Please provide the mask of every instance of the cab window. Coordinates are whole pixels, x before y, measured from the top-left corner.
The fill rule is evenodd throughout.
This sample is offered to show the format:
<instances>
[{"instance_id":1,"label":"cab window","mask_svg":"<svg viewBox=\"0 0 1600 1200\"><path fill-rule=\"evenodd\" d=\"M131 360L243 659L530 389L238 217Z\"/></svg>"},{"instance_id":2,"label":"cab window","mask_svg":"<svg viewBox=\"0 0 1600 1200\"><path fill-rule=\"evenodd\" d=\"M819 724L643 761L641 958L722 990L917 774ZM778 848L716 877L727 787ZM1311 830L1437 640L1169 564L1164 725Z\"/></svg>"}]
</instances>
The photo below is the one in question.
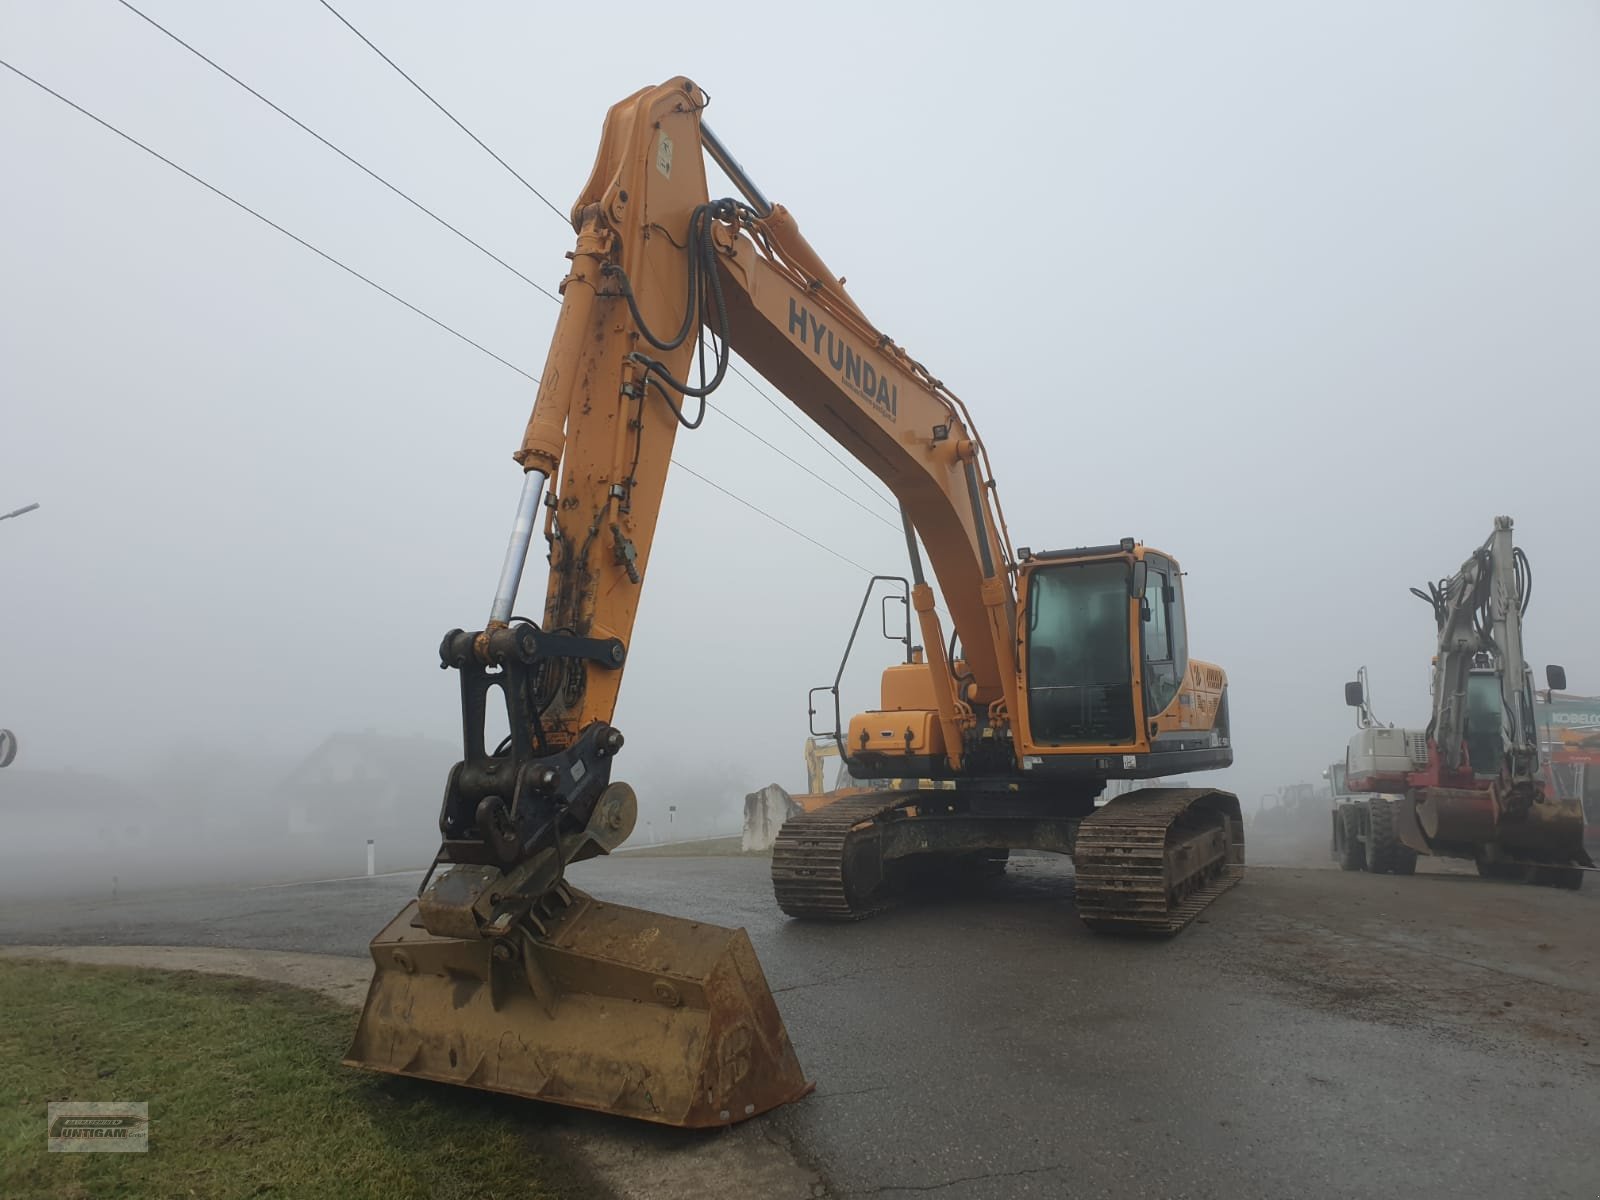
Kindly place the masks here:
<instances>
[{"instance_id":1,"label":"cab window","mask_svg":"<svg viewBox=\"0 0 1600 1200\"><path fill-rule=\"evenodd\" d=\"M1038 570L1031 574L1028 592L1027 674L1030 733L1035 741L1046 744L1111 744L1132 741L1136 728L1132 684L1129 576L1126 560L1065 565Z\"/></svg>"},{"instance_id":2,"label":"cab window","mask_svg":"<svg viewBox=\"0 0 1600 1200\"><path fill-rule=\"evenodd\" d=\"M1493 672L1477 673L1469 674L1467 685L1466 722L1465 737L1469 763L1475 775L1489 775L1498 773L1504 751L1502 736L1502 702L1499 679Z\"/></svg>"},{"instance_id":3,"label":"cab window","mask_svg":"<svg viewBox=\"0 0 1600 1200\"><path fill-rule=\"evenodd\" d=\"M1174 646L1174 629L1182 620L1181 609L1177 609L1176 572L1174 564L1159 555L1147 554L1145 558L1148 575L1141 611L1145 715L1148 720L1163 712L1177 696L1181 677Z\"/></svg>"}]
</instances>

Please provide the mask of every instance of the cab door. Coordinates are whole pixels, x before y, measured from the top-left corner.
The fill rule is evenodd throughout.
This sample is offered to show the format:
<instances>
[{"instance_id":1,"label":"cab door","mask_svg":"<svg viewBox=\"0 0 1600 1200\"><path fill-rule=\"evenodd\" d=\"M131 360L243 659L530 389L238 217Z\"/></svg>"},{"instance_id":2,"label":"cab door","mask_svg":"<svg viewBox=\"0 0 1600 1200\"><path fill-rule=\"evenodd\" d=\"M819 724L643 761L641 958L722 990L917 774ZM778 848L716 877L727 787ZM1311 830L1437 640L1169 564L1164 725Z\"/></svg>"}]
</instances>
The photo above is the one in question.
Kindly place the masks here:
<instances>
[{"instance_id":1,"label":"cab door","mask_svg":"<svg viewBox=\"0 0 1600 1200\"><path fill-rule=\"evenodd\" d=\"M1130 628L1130 614L1134 608L1129 560L1118 558L1047 566L1030 571L1023 633L1028 735L1034 745L1121 748L1138 741L1138 715L1132 666L1136 639Z\"/></svg>"},{"instance_id":2,"label":"cab door","mask_svg":"<svg viewBox=\"0 0 1600 1200\"><path fill-rule=\"evenodd\" d=\"M1160 554L1148 553L1144 556L1146 579L1140 613L1144 715L1147 722L1155 718L1173 703L1179 692L1187 665L1185 621L1181 593L1181 577L1175 563Z\"/></svg>"}]
</instances>

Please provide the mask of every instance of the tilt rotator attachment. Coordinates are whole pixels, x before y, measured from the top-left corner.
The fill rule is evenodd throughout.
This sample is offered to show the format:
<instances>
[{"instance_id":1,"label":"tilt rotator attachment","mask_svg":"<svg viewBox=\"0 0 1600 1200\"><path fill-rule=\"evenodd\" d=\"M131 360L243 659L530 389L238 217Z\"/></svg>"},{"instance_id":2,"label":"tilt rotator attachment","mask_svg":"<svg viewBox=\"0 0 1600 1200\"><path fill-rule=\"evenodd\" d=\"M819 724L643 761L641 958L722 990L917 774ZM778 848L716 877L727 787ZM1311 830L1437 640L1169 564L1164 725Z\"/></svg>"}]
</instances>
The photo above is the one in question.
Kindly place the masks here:
<instances>
[{"instance_id":1,"label":"tilt rotator attachment","mask_svg":"<svg viewBox=\"0 0 1600 1200\"><path fill-rule=\"evenodd\" d=\"M475 634L452 631L441 648L442 665L461 670L466 756L451 772L441 815L443 842L436 866L447 865L370 943L376 970L346 1065L500 1092L677 1126L700 1127L733 1124L810 1092L746 933L596 900L564 881L566 865L616 849L635 826L637 800L628 784L609 782L612 758L623 742L619 731L597 720L564 750L534 746L535 708L543 667L560 657L621 657L621 643L544 634L528 623ZM510 719L510 746L490 755L483 744L485 698L491 686L503 689Z\"/></svg>"}]
</instances>

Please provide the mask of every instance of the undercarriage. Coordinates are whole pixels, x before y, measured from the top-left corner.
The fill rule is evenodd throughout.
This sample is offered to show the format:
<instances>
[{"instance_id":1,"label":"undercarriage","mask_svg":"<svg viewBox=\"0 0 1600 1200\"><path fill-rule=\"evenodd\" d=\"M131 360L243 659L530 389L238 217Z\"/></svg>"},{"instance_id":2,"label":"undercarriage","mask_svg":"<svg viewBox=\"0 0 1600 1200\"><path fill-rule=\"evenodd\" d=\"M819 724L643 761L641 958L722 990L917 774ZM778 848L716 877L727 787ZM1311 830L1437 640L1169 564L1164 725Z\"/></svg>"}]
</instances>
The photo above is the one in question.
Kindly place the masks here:
<instances>
[{"instance_id":1,"label":"undercarriage","mask_svg":"<svg viewBox=\"0 0 1600 1200\"><path fill-rule=\"evenodd\" d=\"M850 793L823 807L791 818L779 833L773 849L772 880L780 908L796 918L849 921L871 916L930 886L951 887L1003 871L1010 850L1061 853L1074 859L1077 913L1092 930L1110 933L1172 935L1244 875L1243 825L1236 796L1211 789L1147 788L1123 794L1097 806L1089 795L1059 799L1001 791L965 791L959 789Z\"/></svg>"}]
</instances>

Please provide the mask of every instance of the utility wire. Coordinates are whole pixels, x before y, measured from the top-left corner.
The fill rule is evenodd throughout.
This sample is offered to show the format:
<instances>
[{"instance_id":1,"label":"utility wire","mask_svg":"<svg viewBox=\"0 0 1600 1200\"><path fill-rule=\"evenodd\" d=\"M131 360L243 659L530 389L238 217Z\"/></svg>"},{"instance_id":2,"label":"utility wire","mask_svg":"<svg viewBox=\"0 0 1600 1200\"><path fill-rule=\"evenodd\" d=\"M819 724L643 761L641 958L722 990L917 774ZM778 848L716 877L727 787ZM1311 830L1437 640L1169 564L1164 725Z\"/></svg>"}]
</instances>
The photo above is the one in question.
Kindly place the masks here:
<instances>
[{"instance_id":1,"label":"utility wire","mask_svg":"<svg viewBox=\"0 0 1600 1200\"><path fill-rule=\"evenodd\" d=\"M479 138L393 60L379 48L326 0L321 0L323 6L435 107L561 219L566 224L570 225L570 218Z\"/></svg>"},{"instance_id":2,"label":"utility wire","mask_svg":"<svg viewBox=\"0 0 1600 1200\"><path fill-rule=\"evenodd\" d=\"M540 382L539 378L506 359L292 232L168 158L141 141L63 95L4 59L0 59L0 65L125 141L139 148L217 196L259 220L303 247L536 385ZM867 568L783 521L765 510L674 459L674 465L771 522L869 575Z\"/></svg>"},{"instance_id":3,"label":"utility wire","mask_svg":"<svg viewBox=\"0 0 1600 1200\"><path fill-rule=\"evenodd\" d=\"M477 241L294 116L266 96L127 0L117 0L120 4L316 140L552 301L561 303L558 297ZM860 501L719 408L730 422L847 500L861 508L893 530L899 527L866 507ZM754 390L849 471L848 466L785 410L751 382ZM883 503L890 503L868 485L870 492ZM740 372L740 376L750 383L749 377Z\"/></svg>"},{"instance_id":4,"label":"utility wire","mask_svg":"<svg viewBox=\"0 0 1600 1200\"><path fill-rule=\"evenodd\" d=\"M724 495L732 499L815 546L868 575L873 573L861 564L806 534L697 472L674 458L672 462L675 467L688 473Z\"/></svg>"},{"instance_id":5,"label":"utility wire","mask_svg":"<svg viewBox=\"0 0 1600 1200\"><path fill-rule=\"evenodd\" d=\"M730 364L729 369L742 380L771 407L797 428L834 461L859 481L874 498L898 512L899 508L895 502L886 497L870 482L825 443L814 435L789 409L776 401L735 364Z\"/></svg>"},{"instance_id":6,"label":"utility wire","mask_svg":"<svg viewBox=\"0 0 1600 1200\"><path fill-rule=\"evenodd\" d=\"M782 457L809 474L830 489L894 531L901 532L902 527L890 521L801 462L754 430L743 424L721 407L706 399L706 405L716 411L725 419Z\"/></svg>"},{"instance_id":7,"label":"utility wire","mask_svg":"<svg viewBox=\"0 0 1600 1200\"><path fill-rule=\"evenodd\" d=\"M516 171L499 155L471 130L467 127L390 58L326 0L319 0L325 8L420 93L464 133L506 170L512 174L520 183L542 201L548 209L554 213L564 226L570 226L570 218L520 174ZM898 511L898 505L880 492L874 485L808 429L790 412L777 402L754 382L748 375L736 366L730 368L737 375L772 407L798 428L803 434L826 453L832 460L844 469L863 485L874 498L894 511ZM816 473L788 455L784 454L788 459L836 491L840 490ZM118 0L126 5L128 0ZM547 296L551 294L540 288ZM739 426L750 432L745 426Z\"/></svg>"},{"instance_id":8,"label":"utility wire","mask_svg":"<svg viewBox=\"0 0 1600 1200\"><path fill-rule=\"evenodd\" d=\"M7 61L0 59L0 65L100 125L107 130L152 156L224 200L259 220L335 266L363 282L462 341L537 384L538 380L527 372L441 320L422 310L387 288L285 228L251 207L186 169L126 132L66 97Z\"/></svg>"},{"instance_id":9,"label":"utility wire","mask_svg":"<svg viewBox=\"0 0 1600 1200\"><path fill-rule=\"evenodd\" d=\"M489 258L550 299L559 303L558 297L505 260L310 127L127 0L117 0L127 9L220 73L313 138Z\"/></svg>"}]
</instances>

